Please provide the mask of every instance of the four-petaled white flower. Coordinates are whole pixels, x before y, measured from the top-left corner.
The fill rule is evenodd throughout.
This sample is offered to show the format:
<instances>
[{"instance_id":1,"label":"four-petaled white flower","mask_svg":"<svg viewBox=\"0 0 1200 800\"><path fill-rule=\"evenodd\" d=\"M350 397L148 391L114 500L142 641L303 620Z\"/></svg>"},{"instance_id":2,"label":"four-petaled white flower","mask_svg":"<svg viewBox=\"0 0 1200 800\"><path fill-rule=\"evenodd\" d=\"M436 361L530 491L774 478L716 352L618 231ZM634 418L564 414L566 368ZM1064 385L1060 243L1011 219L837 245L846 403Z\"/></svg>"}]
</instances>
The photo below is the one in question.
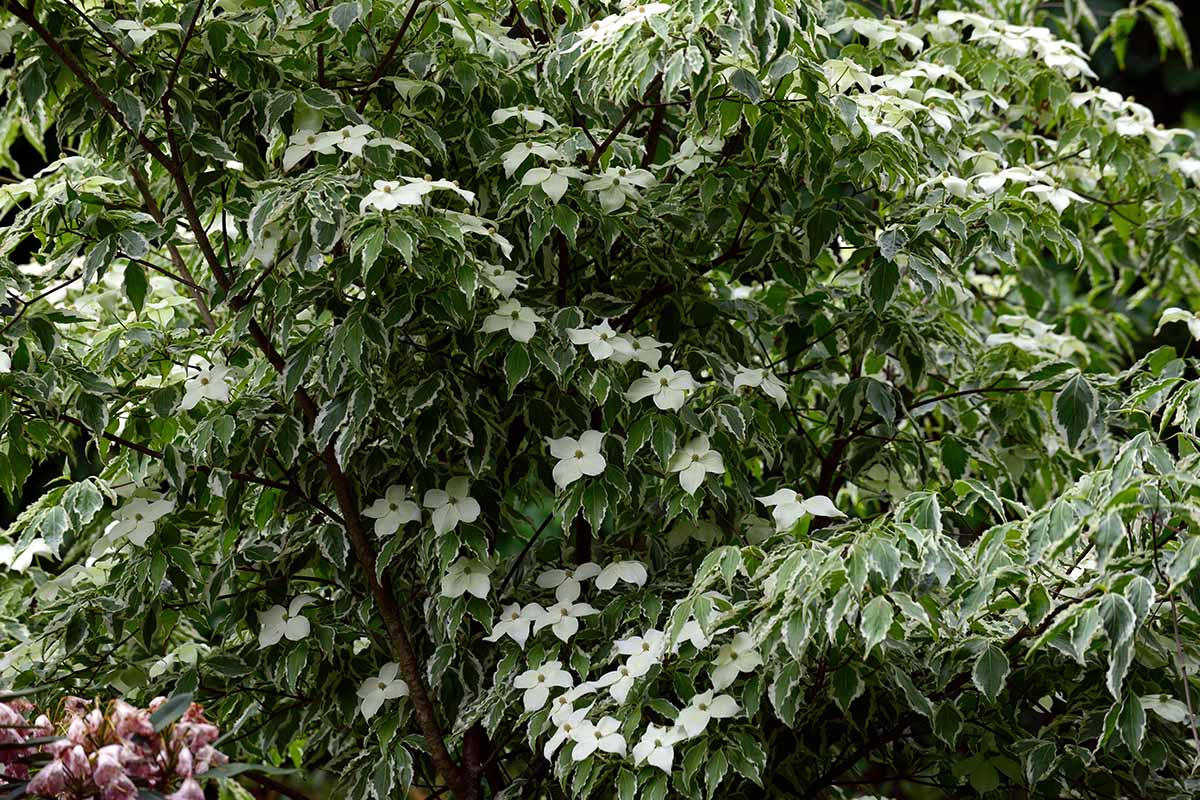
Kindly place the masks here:
<instances>
[{"instance_id":1,"label":"four-petaled white flower","mask_svg":"<svg viewBox=\"0 0 1200 800\"><path fill-rule=\"evenodd\" d=\"M703 629L697 620L691 619L684 624L672 649L676 654L685 641L691 643L696 650L701 650L709 645L711 638L704 633Z\"/></svg>"},{"instance_id":2,"label":"four-petaled white flower","mask_svg":"<svg viewBox=\"0 0 1200 800\"><path fill-rule=\"evenodd\" d=\"M247 253L249 257L258 260L263 266L269 266L274 262L277 251L285 236L283 229L278 225L270 224L263 227L256 239L251 245Z\"/></svg>"},{"instance_id":3,"label":"four-petaled white flower","mask_svg":"<svg viewBox=\"0 0 1200 800\"><path fill-rule=\"evenodd\" d=\"M530 155L535 156L545 161L560 161L565 158L557 149L549 145L531 141L527 141L516 145L508 150L503 157L502 162L506 177L511 177Z\"/></svg>"},{"instance_id":4,"label":"four-petaled white flower","mask_svg":"<svg viewBox=\"0 0 1200 800\"><path fill-rule=\"evenodd\" d=\"M381 708L385 701L406 696L410 693L407 683L398 677L399 668L397 664L392 661L382 666L378 674L367 679L358 689L357 694L361 701L360 710L365 719L369 720Z\"/></svg>"},{"instance_id":5,"label":"four-petaled white flower","mask_svg":"<svg viewBox=\"0 0 1200 800\"><path fill-rule=\"evenodd\" d=\"M289 145L284 152L282 165L285 173L311 153L330 154L334 152L335 144L318 131L302 129L293 134L289 139Z\"/></svg>"},{"instance_id":6,"label":"four-petaled white flower","mask_svg":"<svg viewBox=\"0 0 1200 800\"><path fill-rule=\"evenodd\" d=\"M450 210L444 210L443 213L447 220L458 225L462 233L468 233L485 236L493 241L499 246L504 257L509 259L514 245L505 237L498 233L494 224L480 217Z\"/></svg>"},{"instance_id":7,"label":"four-petaled white flower","mask_svg":"<svg viewBox=\"0 0 1200 800\"><path fill-rule=\"evenodd\" d=\"M561 709L556 710L550 719L556 726L556 730L544 747L543 752L544 757L549 760L557 750L567 739L571 738L575 730L586 722L586 715L592 706L576 710L568 704L564 704Z\"/></svg>"},{"instance_id":8,"label":"four-petaled white flower","mask_svg":"<svg viewBox=\"0 0 1200 800\"><path fill-rule=\"evenodd\" d=\"M1164 325L1175 322L1185 322L1188 329L1193 339L1200 340L1200 317L1193 313L1178 307L1169 307L1162 312L1158 326L1155 331L1156 337Z\"/></svg>"},{"instance_id":9,"label":"four-petaled white flower","mask_svg":"<svg viewBox=\"0 0 1200 800\"><path fill-rule=\"evenodd\" d=\"M368 138L374 134L374 130L370 125L364 124L357 125L347 125L338 130L321 134L321 138L335 147L355 156L361 156L363 147L367 144Z\"/></svg>"},{"instance_id":10,"label":"four-petaled white flower","mask_svg":"<svg viewBox=\"0 0 1200 800\"><path fill-rule=\"evenodd\" d=\"M316 600L311 595L301 594L292 600L286 609L281 605L275 605L265 611L259 611L258 615L261 628L258 638L260 649L276 644L283 638L293 641L298 641L306 637L311 630L309 621L301 612L302 608Z\"/></svg>"},{"instance_id":11,"label":"four-petaled white flower","mask_svg":"<svg viewBox=\"0 0 1200 800\"><path fill-rule=\"evenodd\" d=\"M473 523L479 516L481 510L477 501L469 496L470 483L467 477L457 477L449 480L444 489L431 489L425 492L422 503L424 507L432 510L432 521L436 533L440 534L454 529L460 522Z\"/></svg>"},{"instance_id":12,"label":"four-petaled white flower","mask_svg":"<svg viewBox=\"0 0 1200 800\"><path fill-rule=\"evenodd\" d=\"M545 614L534 623L533 629L535 633L546 627L550 627L557 638L565 643L579 631L579 618L600 613L598 610L588 604L568 601L561 601L546 609Z\"/></svg>"},{"instance_id":13,"label":"four-petaled white flower","mask_svg":"<svg viewBox=\"0 0 1200 800\"><path fill-rule=\"evenodd\" d=\"M421 204L423 195L419 192L398 181L375 180L373 186L373 190L366 195L360 203L360 213L365 213L368 208L374 208L381 211L390 211L402 206L416 206Z\"/></svg>"},{"instance_id":14,"label":"four-petaled white flower","mask_svg":"<svg viewBox=\"0 0 1200 800\"><path fill-rule=\"evenodd\" d=\"M179 408L183 410L189 410L195 407L202 400L207 399L225 403L229 401L230 395L228 380L231 368L225 365L219 365L205 364L200 367L198 371L185 382L185 393Z\"/></svg>"},{"instance_id":15,"label":"four-petaled white flower","mask_svg":"<svg viewBox=\"0 0 1200 800\"><path fill-rule=\"evenodd\" d=\"M619 732L621 722L610 716L604 716L595 724L585 720L575 727L570 737L575 743L571 756L573 761L581 761L591 755L597 750L613 754L624 755L626 748L625 740Z\"/></svg>"},{"instance_id":16,"label":"four-petaled white flower","mask_svg":"<svg viewBox=\"0 0 1200 800\"><path fill-rule=\"evenodd\" d=\"M155 522L173 510L175 506L173 501L162 499L151 500L143 498L134 498L114 512L112 521L105 531L105 537L111 541L126 536L135 546L142 547L155 531Z\"/></svg>"},{"instance_id":17,"label":"four-petaled white flower","mask_svg":"<svg viewBox=\"0 0 1200 800\"><path fill-rule=\"evenodd\" d=\"M805 515L828 517L846 517L826 495L816 495L803 500L793 489L781 489L769 495L755 498L761 503L772 508L772 515L779 531L789 530Z\"/></svg>"},{"instance_id":18,"label":"four-petaled white flower","mask_svg":"<svg viewBox=\"0 0 1200 800\"><path fill-rule=\"evenodd\" d=\"M619 362L623 356L625 361L634 357L635 349L632 340L614 331L606 319L595 326L583 328L569 329L568 334L572 344L579 346L586 345L593 358L598 361L613 358Z\"/></svg>"},{"instance_id":19,"label":"four-petaled white flower","mask_svg":"<svg viewBox=\"0 0 1200 800\"><path fill-rule=\"evenodd\" d=\"M495 289L504 298L509 298L515 290L525 285L525 277L513 270L509 270L500 265L487 264L482 271L482 275L485 281Z\"/></svg>"},{"instance_id":20,"label":"four-petaled white flower","mask_svg":"<svg viewBox=\"0 0 1200 800\"><path fill-rule=\"evenodd\" d=\"M619 580L640 587L645 585L648 575L646 567L642 563L635 561L618 561L606 565L597 577L595 582L597 589L606 591L612 589Z\"/></svg>"},{"instance_id":21,"label":"four-petaled white flower","mask_svg":"<svg viewBox=\"0 0 1200 800\"><path fill-rule=\"evenodd\" d=\"M668 472L679 473L681 487L690 494L694 494L704 480L706 473L723 474L725 469L721 453L711 449L707 435L699 435L683 446L671 457L668 467Z\"/></svg>"},{"instance_id":22,"label":"four-petaled white flower","mask_svg":"<svg viewBox=\"0 0 1200 800\"><path fill-rule=\"evenodd\" d=\"M1072 202L1081 202L1085 199L1078 194L1068 189L1042 184L1035 184L1026 188L1021 194L1033 194L1047 202L1061 215Z\"/></svg>"},{"instance_id":23,"label":"four-petaled white flower","mask_svg":"<svg viewBox=\"0 0 1200 800\"><path fill-rule=\"evenodd\" d=\"M386 489L384 497L376 500L373 504L362 512L364 516L374 519L374 530L377 536L384 537L394 534L400 527L409 522L420 522L421 514L417 504L407 498L407 489L401 485L392 485Z\"/></svg>"},{"instance_id":24,"label":"four-petaled white flower","mask_svg":"<svg viewBox=\"0 0 1200 800\"><path fill-rule=\"evenodd\" d=\"M494 110L491 117L492 124L501 124L513 118L518 118L533 129L540 129L547 123L552 127L558 127L558 123L541 109L530 105L521 105Z\"/></svg>"},{"instance_id":25,"label":"four-petaled white flower","mask_svg":"<svg viewBox=\"0 0 1200 800\"><path fill-rule=\"evenodd\" d=\"M474 192L461 188L457 181L442 179L433 179L431 175L426 174L420 178L405 176L400 177L408 184L403 187L403 191L415 193L422 197L436 190L452 191L469 203L473 203L475 198Z\"/></svg>"},{"instance_id":26,"label":"four-petaled white flower","mask_svg":"<svg viewBox=\"0 0 1200 800\"><path fill-rule=\"evenodd\" d=\"M686 370L676 371L668 364L657 371L645 370L642 377L634 381L625 394L626 399L635 402L650 397L659 409L677 411L683 406L688 393L696 389L696 384L690 372Z\"/></svg>"},{"instance_id":27,"label":"four-petaled white flower","mask_svg":"<svg viewBox=\"0 0 1200 800\"><path fill-rule=\"evenodd\" d=\"M619 703L624 703L637 678L645 674L653 663L637 662L632 659L616 669L599 677L595 682L598 687L608 688L610 695Z\"/></svg>"},{"instance_id":28,"label":"four-petaled white flower","mask_svg":"<svg viewBox=\"0 0 1200 800\"><path fill-rule=\"evenodd\" d=\"M787 401L787 391L785 385L771 373L765 369L743 367L738 370L733 382L734 391L740 391L745 394L749 394L753 389L759 389L774 401L781 408Z\"/></svg>"},{"instance_id":29,"label":"four-petaled white flower","mask_svg":"<svg viewBox=\"0 0 1200 800\"><path fill-rule=\"evenodd\" d=\"M721 719L733 717L740 711L740 707L732 697L726 694L714 696L712 690L695 695L688 707L681 711L675 723L690 737L695 737L704 731L711 719Z\"/></svg>"},{"instance_id":30,"label":"four-petaled white flower","mask_svg":"<svg viewBox=\"0 0 1200 800\"><path fill-rule=\"evenodd\" d=\"M515 688L524 689L523 704L526 712L535 712L544 707L549 698L550 688L570 688L574 683L574 678L570 673L563 669L561 661L555 660L544 663L536 669L530 669L517 676L512 683Z\"/></svg>"},{"instance_id":31,"label":"four-petaled white flower","mask_svg":"<svg viewBox=\"0 0 1200 800\"><path fill-rule=\"evenodd\" d=\"M481 330L487 334L504 330L517 342L529 342L536 332L536 323L543 322L544 318L528 307L524 306L518 301L514 299L508 299L499 305L496 310L484 319Z\"/></svg>"},{"instance_id":32,"label":"four-petaled white flower","mask_svg":"<svg viewBox=\"0 0 1200 800\"><path fill-rule=\"evenodd\" d=\"M32 565L34 558L40 555L55 555L55 551L41 538L36 538L23 546L6 543L0 545L0 565L14 572L23 573Z\"/></svg>"},{"instance_id":33,"label":"four-petaled white flower","mask_svg":"<svg viewBox=\"0 0 1200 800\"><path fill-rule=\"evenodd\" d=\"M556 485L564 489L572 483L584 476L596 476L603 473L606 463L602 450L604 434L598 431L590 430L583 432L578 439L567 437L547 440L552 455L559 460L553 469L553 478Z\"/></svg>"},{"instance_id":34,"label":"four-petaled white flower","mask_svg":"<svg viewBox=\"0 0 1200 800\"><path fill-rule=\"evenodd\" d=\"M536 578L536 585L541 588L555 588L556 599L561 602L570 602L579 597L581 589L581 582L598 576L602 570L598 565L592 562L586 562L574 568L551 569L543 572Z\"/></svg>"},{"instance_id":35,"label":"four-petaled white flower","mask_svg":"<svg viewBox=\"0 0 1200 800\"><path fill-rule=\"evenodd\" d=\"M732 642L722 645L719 649L712 674L713 689L720 690L731 684L741 672L748 672L761 665L762 661L749 634L743 632L736 634Z\"/></svg>"},{"instance_id":36,"label":"four-petaled white flower","mask_svg":"<svg viewBox=\"0 0 1200 800\"><path fill-rule=\"evenodd\" d=\"M658 370L661 359L661 349L666 345L649 336L633 337L633 359L642 363L653 370Z\"/></svg>"},{"instance_id":37,"label":"four-petaled white flower","mask_svg":"<svg viewBox=\"0 0 1200 800\"><path fill-rule=\"evenodd\" d=\"M640 741L633 747L632 754L636 764L647 763L662 770L668 774L672 771L674 752L674 747L683 737L683 733L678 727L664 728L650 723L647 727Z\"/></svg>"},{"instance_id":38,"label":"four-petaled white flower","mask_svg":"<svg viewBox=\"0 0 1200 800\"><path fill-rule=\"evenodd\" d=\"M450 598L455 598L467 593L481 599L486 598L490 590L490 581L491 567L475 559L459 559L452 564L447 573L441 578L441 595Z\"/></svg>"},{"instance_id":39,"label":"four-petaled white flower","mask_svg":"<svg viewBox=\"0 0 1200 800\"><path fill-rule=\"evenodd\" d=\"M629 657L628 663L633 669L644 673L651 666L659 661L663 654L666 642L665 633L656 629L649 629L641 636L635 636L616 641L615 646L618 652Z\"/></svg>"},{"instance_id":40,"label":"four-petaled white flower","mask_svg":"<svg viewBox=\"0 0 1200 800\"><path fill-rule=\"evenodd\" d=\"M575 167L552 164L547 167L536 167L529 170L522 176L521 185L526 186L538 186L554 203L558 203L569 189L569 179L580 180L588 179L588 175Z\"/></svg>"},{"instance_id":41,"label":"four-petaled white flower","mask_svg":"<svg viewBox=\"0 0 1200 800\"><path fill-rule=\"evenodd\" d=\"M507 635L512 639L523 649L530 634L530 625L545 614L545 610L540 604L534 603L527 604L523 609L517 602L504 607L493 627L490 635L484 638L485 641L495 642Z\"/></svg>"},{"instance_id":42,"label":"four-petaled white flower","mask_svg":"<svg viewBox=\"0 0 1200 800\"><path fill-rule=\"evenodd\" d=\"M640 169L614 168L610 167L601 175L590 180L584 186L585 190L597 192L603 210L610 212L618 210L629 201L638 202L641 198L639 190L654 185L654 177L648 170Z\"/></svg>"}]
</instances>

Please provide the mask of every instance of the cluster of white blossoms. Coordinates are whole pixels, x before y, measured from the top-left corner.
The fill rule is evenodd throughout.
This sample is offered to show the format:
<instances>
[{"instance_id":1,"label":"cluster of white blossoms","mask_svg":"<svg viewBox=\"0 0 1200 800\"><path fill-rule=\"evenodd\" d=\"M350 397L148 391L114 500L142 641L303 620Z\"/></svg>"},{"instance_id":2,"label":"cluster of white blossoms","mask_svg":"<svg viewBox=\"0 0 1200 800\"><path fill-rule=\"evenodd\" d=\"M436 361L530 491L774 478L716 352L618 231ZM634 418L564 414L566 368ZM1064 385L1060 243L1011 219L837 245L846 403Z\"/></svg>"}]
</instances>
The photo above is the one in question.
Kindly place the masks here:
<instances>
[{"instance_id":1,"label":"cluster of white blossoms","mask_svg":"<svg viewBox=\"0 0 1200 800\"><path fill-rule=\"evenodd\" d=\"M283 155L282 167L285 173L309 155L314 154L330 155L340 150L353 156L362 156L363 148L369 146L385 146L398 151L416 153L415 148L402 141L394 138L378 135L372 126L365 124L345 125L337 130L322 132L318 130L300 129L290 137Z\"/></svg>"},{"instance_id":2,"label":"cluster of white blossoms","mask_svg":"<svg viewBox=\"0 0 1200 800\"><path fill-rule=\"evenodd\" d=\"M478 519L481 512L478 502L470 496L470 480L462 476L449 479L444 489L431 489L425 492L421 505L431 511L431 522L438 535L454 529L461 523L470 523ZM364 516L374 519L374 530L377 536L388 538L408 522L420 522L422 518L421 512L415 502L408 499L406 486L392 485L385 490L384 497L377 500L363 512Z\"/></svg>"},{"instance_id":3,"label":"cluster of white blossoms","mask_svg":"<svg viewBox=\"0 0 1200 800\"><path fill-rule=\"evenodd\" d=\"M973 31L969 40L995 47L999 55L1006 57L1036 57L1044 64L1071 79L1082 76L1097 78L1088 63L1086 54L1077 44L1060 39L1045 27L1015 25L974 13L954 11L938 11L937 24L953 31L956 26Z\"/></svg>"},{"instance_id":4,"label":"cluster of white blossoms","mask_svg":"<svg viewBox=\"0 0 1200 800\"><path fill-rule=\"evenodd\" d=\"M502 609L486 641L496 642L507 635L523 649L530 635L549 627L559 641L567 642L578 633L581 618L598 614L598 610L589 604L578 601L584 581L594 579L597 591L613 590L619 581L640 587L646 583L648 573L644 565L634 561L618 561L603 567L591 562L572 568L557 568L545 571L536 578L536 585L543 589L554 589L556 602L548 607L535 602L522 606L518 603L509 604Z\"/></svg>"},{"instance_id":5,"label":"cluster of white blossoms","mask_svg":"<svg viewBox=\"0 0 1200 800\"><path fill-rule=\"evenodd\" d=\"M531 157L544 163L526 170L520 181L522 186L535 187L554 203L560 202L570 188L572 182L582 182L584 190L595 194L605 212L615 212L629 203L637 204L641 199L641 191L654 185L656 181L652 173L642 168L609 167L599 174L592 174L568 163L568 157L556 147L547 143L529 140L515 144L503 154L501 161L506 177L512 177Z\"/></svg>"},{"instance_id":6,"label":"cluster of white blossoms","mask_svg":"<svg viewBox=\"0 0 1200 800\"><path fill-rule=\"evenodd\" d=\"M1004 345L1011 345L1026 352L1047 357L1066 359L1073 355L1087 356L1086 346L1074 336L1055 333L1055 327L1028 317L1017 315L1000 315L996 320L998 325L1017 330L990 334L984 342L987 347L998 347Z\"/></svg>"},{"instance_id":7,"label":"cluster of white blossoms","mask_svg":"<svg viewBox=\"0 0 1200 800\"><path fill-rule=\"evenodd\" d=\"M459 186L458 182L444 179L434 179L430 174L419 177L401 176L399 181L375 180L372 189L360 202L360 213L364 213L371 208L381 211L391 211L403 206L421 206L424 202L424 198L435 190L450 191L460 196L470 205L475 199L474 193Z\"/></svg>"},{"instance_id":8,"label":"cluster of white blossoms","mask_svg":"<svg viewBox=\"0 0 1200 800\"><path fill-rule=\"evenodd\" d=\"M516 676L512 686L523 691L522 702L525 713L532 714L544 708L554 695L550 715L553 731L543 747L543 755L549 760L565 742L573 742L571 760L580 761L599 751L624 758L628 752L620 721L610 715L602 715L593 722L588 716L601 700L595 699L583 708L575 708L576 701L604 690L617 707L625 704L635 683L671 655L678 653L683 642L688 641L699 653L711 643L695 620L689 620L672 647L665 633L656 629L613 642L614 654L625 657L612 669L591 680L576 684L575 677L557 660L547 661ZM720 647L716 659L711 662L712 688L694 695L669 727L648 723L632 750L633 762L638 765L646 763L669 773L672 768L675 745L703 734L711 720L732 718L742 711L731 695L718 693L732 682L738 674L756 669L763 662L750 635L739 631L731 640Z\"/></svg>"},{"instance_id":9,"label":"cluster of white blossoms","mask_svg":"<svg viewBox=\"0 0 1200 800\"><path fill-rule=\"evenodd\" d=\"M643 3L634 1L623 3L623 11L618 14L612 14L590 23L576 34L576 42L564 52L568 53L580 48L596 46L611 41L622 31L632 26L639 25L656 16L664 14L672 9L669 4L659 2Z\"/></svg>"}]
</instances>

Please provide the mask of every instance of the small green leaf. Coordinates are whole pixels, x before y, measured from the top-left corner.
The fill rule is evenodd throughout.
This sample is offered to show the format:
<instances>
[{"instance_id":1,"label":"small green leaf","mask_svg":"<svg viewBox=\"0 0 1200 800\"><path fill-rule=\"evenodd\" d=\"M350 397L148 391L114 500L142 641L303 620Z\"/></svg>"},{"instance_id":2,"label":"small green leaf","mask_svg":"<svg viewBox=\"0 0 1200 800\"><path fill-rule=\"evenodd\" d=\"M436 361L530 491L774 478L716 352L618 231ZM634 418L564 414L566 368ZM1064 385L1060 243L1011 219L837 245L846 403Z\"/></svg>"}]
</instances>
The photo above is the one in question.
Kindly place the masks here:
<instances>
[{"instance_id":1,"label":"small green leaf","mask_svg":"<svg viewBox=\"0 0 1200 800\"><path fill-rule=\"evenodd\" d=\"M866 648L865 655L869 655L872 649L885 639L892 624L894 613L894 609L887 597L880 595L871 600L863 610L860 628L866 642Z\"/></svg>"},{"instance_id":2,"label":"small green leaf","mask_svg":"<svg viewBox=\"0 0 1200 800\"><path fill-rule=\"evenodd\" d=\"M192 704L192 693L181 693L170 697L151 714L150 721L155 732L159 732L180 718Z\"/></svg>"},{"instance_id":3,"label":"small green leaf","mask_svg":"<svg viewBox=\"0 0 1200 800\"><path fill-rule=\"evenodd\" d=\"M1064 435L1070 447L1075 449L1092 423L1096 413L1099 397L1082 374L1076 374L1063 387L1054 398L1054 420L1056 425Z\"/></svg>"},{"instance_id":4,"label":"small green leaf","mask_svg":"<svg viewBox=\"0 0 1200 800\"><path fill-rule=\"evenodd\" d=\"M990 644L980 653L972 672L972 680L975 686L989 701L994 702L1002 689L1010 669L1010 664L1008 658L1002 650L994 645Z\"/></svg>"},{"instance_id":5,"label":"small green leaf","mask_svg":"<svg viewBox=\"0 0 1200 800\"><path fill-rule=\"evenodd\" d=\"M513 395L516 388L529 374L531 367L531 361L529 353L525 345L519 342L515 342L508 352L505 361L505 369L509 398Z\"/></svg>"}]
</instances>

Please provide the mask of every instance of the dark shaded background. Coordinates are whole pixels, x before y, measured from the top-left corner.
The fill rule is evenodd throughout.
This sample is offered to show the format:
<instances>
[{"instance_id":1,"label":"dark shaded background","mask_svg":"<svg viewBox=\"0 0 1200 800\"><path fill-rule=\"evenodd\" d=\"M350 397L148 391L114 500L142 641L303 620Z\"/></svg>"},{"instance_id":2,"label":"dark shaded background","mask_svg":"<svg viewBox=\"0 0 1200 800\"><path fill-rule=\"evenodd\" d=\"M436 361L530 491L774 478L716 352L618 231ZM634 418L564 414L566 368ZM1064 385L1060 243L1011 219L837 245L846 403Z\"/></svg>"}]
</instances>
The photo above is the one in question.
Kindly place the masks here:
<instances>
[{"instance_id":1,"label":"dark shaded background","mask_svg":"<svg viewBox=\"0 0 1200 800\"><path fill-rule=\"evenodd\" d=\"M1189 67L1178 53L1170 52L1165 60L1161 60L1158 43L1149 24L1140 19L1130 38L1124 72L1119 70L1111 48L1106 44L1092 56L1092 64L1103 85L1127 96L1133 95L1138 101L1152 109L1156 119L1167 127L1187 127L1200 130L1200 68L1195 65ZM1200 0L1175 0L1182 11L1184 26L1194 49L1200 48ZM1091 5L1102 26L1113 12L1128 5L1126 0L1091 0ZM1200 49L1194 54L1200 58Z\"/></svg>"}]
</instances>

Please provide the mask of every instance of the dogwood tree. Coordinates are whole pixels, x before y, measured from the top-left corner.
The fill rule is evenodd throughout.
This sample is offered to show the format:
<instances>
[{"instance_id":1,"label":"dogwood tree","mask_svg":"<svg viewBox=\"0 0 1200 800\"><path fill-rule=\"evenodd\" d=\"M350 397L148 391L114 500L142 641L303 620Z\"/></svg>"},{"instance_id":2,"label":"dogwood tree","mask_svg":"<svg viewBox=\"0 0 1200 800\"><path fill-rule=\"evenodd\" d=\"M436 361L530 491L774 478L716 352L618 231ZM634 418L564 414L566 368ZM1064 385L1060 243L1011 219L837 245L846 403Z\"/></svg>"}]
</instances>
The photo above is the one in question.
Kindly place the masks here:
<instances>
[{"instance_id":1,"label":"dogwood tree","mask_svg":"<svg viewBox=\"0 0 1200 800\"><path fill-rule=\"evenodd\" d=\"M629 3L445 0L5 0L0 12L4 86L0 253L0 485L23 510L2 535L0 680L8 691L47 709L65 695L185 709L193 698L222 731L213 745L234 761L186 779L187 799L209 778L238 798L252 779L297 785L296 773L326 774L342 797L561 798L948 796L1185 798L1197 793L1200 612L1195 321L1200 163L1190 132L1159 127L1146 107L1097 86L1081 36L1118 52L1138 24L1190 57L1177 9L1165 0L1140 0L1099 28L1082 1L845 2L730 0ZM86 796L89 752L52 744L68 732L45 723L43 750L0 749L8 795ZM58 147L42 171L21 176L9 146Z\"/></svg>"}]
</instances>

